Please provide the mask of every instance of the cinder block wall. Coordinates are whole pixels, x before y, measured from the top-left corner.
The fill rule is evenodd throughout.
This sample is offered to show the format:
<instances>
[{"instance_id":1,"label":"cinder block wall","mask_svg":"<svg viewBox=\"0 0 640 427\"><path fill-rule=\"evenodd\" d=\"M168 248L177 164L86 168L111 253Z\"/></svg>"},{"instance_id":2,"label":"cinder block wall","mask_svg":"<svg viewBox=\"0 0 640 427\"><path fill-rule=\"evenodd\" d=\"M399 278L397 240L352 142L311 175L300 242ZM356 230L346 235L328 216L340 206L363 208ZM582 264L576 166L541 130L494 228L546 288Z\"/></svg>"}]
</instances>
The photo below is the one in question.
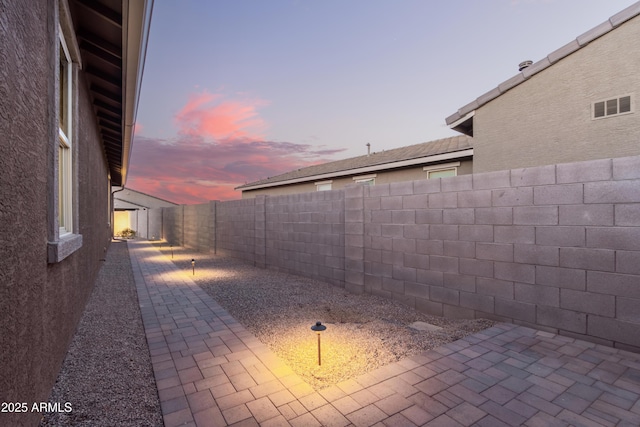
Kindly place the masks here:
<instances>
[{"instance_id":1,"label":"cinder block wall","mask_svg":"<svg viewBox=\"0 0 640 427\"><path fill-rule=\"evenodd\" d=\"M160 239L162 236L162 223L163 225L162 210L160 209L149 209L148 213L149 217L149 233L148 238L152 240Z\"/></svg>"},{"instance_id":2,"label":"cinder block wall","mask_svg":"<svg viewBox=\"0 0 640 427\"><path fill-rule=\"evenodd\" d=\"M640 350L640 220L640 156L476 174L438 180L416 181L346 190L347 227L354 223L345 241L347 287L400 300L424 312L451 317L484 317L526 325L610 345ZM362 217L364 229L361 238L359 224Z\"/></svg>"},{"instance_id":3,"label":"cinder block wall","mask_svg":"<svg viewBox=\"0 0 640 427\"><path fill-rule=\"evenodd\" d=\"M175 206L177 207L160 208L162 211L162 233L163 237L169 244L179 246L184 245L184 210L185 206Z\"/></svg>"},{"instance_id":4,"label":"cinder block wall","mask_svg":"<svg viewBox=\"0 0 640 427\"><path fill-rule=\"evenodd\" d=\"M344 286L344 191L327 191L271 197L260 196L255 200L266 200L265 263L267 267L320 279L338 286Z\"/></svg>"},{"instance_id":5,"label":"cinder block wall","mask_svg":"<svg viewBox=\"0 0 640 427\"><path fill-rule=\"evenodd\" d=\"M262 266L318 278L358 293L365 292L393 298L424 312L449 317L472 318L482 317L524 325L640 352L640 220L640 156L483 173L435 180L424 180L372 186L354 186L341 190L210 203L208 249L232 255Z\"/></svg>"},{"instance_id":6,"label":"cinder block wall","mask_svg":"<svg viewBox=\"0 0 640 427\"><path fill-rule=\"evenodd\" d=\"M246 199L244 200L236 200L224 202L217 202L216 207L216 252L243 259L252 263L256 261L255 254L255 231L256 223L255 219L256 203L256 199Z\"/></svg>"},{"instance_id":7,"label":"cinder block wall","mask_svg":"<svg viewBox=\"0 0 640 427\"><path fill-rule=\"evenodd\" d=\"M195 205L184 205L184 246L203 252L209 252L209 236L210 230L209 225L211 221L211 208L210 203Z\"/></svg>"}]
</instances>

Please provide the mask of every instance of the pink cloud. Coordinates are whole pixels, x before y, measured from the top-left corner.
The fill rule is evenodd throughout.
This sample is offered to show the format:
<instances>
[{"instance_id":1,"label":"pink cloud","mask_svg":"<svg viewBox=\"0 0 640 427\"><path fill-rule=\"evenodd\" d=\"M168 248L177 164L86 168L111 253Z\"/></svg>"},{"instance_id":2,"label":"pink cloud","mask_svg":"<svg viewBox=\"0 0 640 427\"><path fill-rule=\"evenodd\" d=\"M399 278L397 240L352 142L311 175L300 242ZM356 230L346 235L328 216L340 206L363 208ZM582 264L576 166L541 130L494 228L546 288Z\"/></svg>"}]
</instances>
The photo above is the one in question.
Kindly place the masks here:
<instances>
[{"instance_id":1,"label":"pink cloud","mask_svg":"<svg viewBox=\"0 0 640 427\"><path fill-rule=\"evenodd\" d=\"M226 100L223 95L206 93L194 94L174 118L180 131L176 138L170 140L153 138L136 135L131 156L131 165L127 187L178 203L185 204L201 203L210 200L227 200L241 198L241 193L233 189L240 185L326 161L328 157L345 150L319 150L307 144L267 141L262 135L267 123L257 113L258 106L267 105L263 100Z\"/></svg>"},{"instance_id":2,"label":"pink cloud","mask_svg":"<svg viewBox=\"0 0 640 427\"><path fill-rule=\"evenodd\" d=\"M327 157L343 150L317 150L310 145L268 141L256 141L244 139L227 140L223 143L212 142L199 136L189 135L181 135L177 139L169 141L138 136L135 140L131 160L131 167L127 187L178 203L185 204L201 203L210 200L228 200L241 198L241 193L233 188L245 183L255 181L296 169L327 161Z\"/></svg>"},{"instance_id":3,"label":"pink cloud","mask_svg":"<svg viewBox=\"0 0 640 427\"><path fill-rule=\"evenodd\" d=\"M257 99L239 100L224 100L223 95L204 92L191 95L186 105L176 114L175 119L181 133L191 135L198 135L212 138L219 141L240 138L259 139L264 138L264 132L267 123L258 115L257 108L266 105L265 101Z\"/></svg>"}]
</instances>

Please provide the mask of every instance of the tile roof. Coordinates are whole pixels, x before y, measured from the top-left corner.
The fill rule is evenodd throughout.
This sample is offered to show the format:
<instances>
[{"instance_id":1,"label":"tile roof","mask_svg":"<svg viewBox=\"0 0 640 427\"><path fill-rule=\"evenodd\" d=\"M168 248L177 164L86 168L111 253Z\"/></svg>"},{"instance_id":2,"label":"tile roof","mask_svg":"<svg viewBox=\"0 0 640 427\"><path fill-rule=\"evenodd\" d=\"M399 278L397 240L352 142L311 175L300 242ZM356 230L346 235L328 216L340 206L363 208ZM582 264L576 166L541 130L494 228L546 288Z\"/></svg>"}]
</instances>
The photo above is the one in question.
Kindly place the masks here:
<instances>
[{"instance_id":1,"label":"tile roof","mask_svg":"<svg viewBox=\"0 0 640 427\"><path fill-rule=\"evenodd\" d=\"M293 180L305 181L304 178L312 179L325 174L335 174L339 176L349 175L354 170L368 167L381 166L387 164L391 167L397 162L428 157L435 155L467 150L472 148L472 138L465 136L455 136L429 142L372 153L371 154L315 165L295 170L279 175L236 187L236 189L242 189L250 187L270 186L271 184Z\"/></svg>"},{"instance_id":2,"label":"tile roof","mask_svg":"<svg viewBox=\"0 0 640 427\"><path fill-rule=\"evenodd\" d=\"M458 110L458 111L445 119L447 125L451 125L473 111L494 99L567 56L580 49L592 41L611 31L625 22L640 14L640 1L635 3L618 13L612 16L610 19L579 36L574 40L551 53L543 59L534 63L517 74Z\"/></svg>"}]
</instances>

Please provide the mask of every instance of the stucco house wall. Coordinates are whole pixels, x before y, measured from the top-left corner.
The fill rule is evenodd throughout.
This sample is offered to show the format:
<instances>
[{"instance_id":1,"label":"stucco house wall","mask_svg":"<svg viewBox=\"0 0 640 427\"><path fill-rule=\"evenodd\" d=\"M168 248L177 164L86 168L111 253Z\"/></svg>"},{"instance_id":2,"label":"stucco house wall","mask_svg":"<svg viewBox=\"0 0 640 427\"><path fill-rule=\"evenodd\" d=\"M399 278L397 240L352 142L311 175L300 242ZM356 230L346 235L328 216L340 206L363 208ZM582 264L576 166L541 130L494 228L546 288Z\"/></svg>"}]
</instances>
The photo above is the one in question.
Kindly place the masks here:
<instances>
[{"instance_id":1,"label":"stucco house wall","mask_svg":"<svg viewBox=\"0 0 640 427\"><path fill-rule=\"evenodd\" d=\"M332 181L332 190L344 189L346 186L354 184L354 178L359 178L365 176L375 175L375 185L387 184L395 182L418 180L427 178L427 172L423 170L424 165L419 165L421 166L408 168L375 172L327 179L287 185L270 187L252 190L246 190L242 191L242 198L252 198L260 195L269 196L274 196L313 192L317 191L316 182L327 181ZM473 169L473 160L469 158L461 160L457 170L457 175L463 175L472 173Z\"/></svg>"},{"instance_id":2,"label":"stucco house wall","mask_svg":"<svg viewBox=\"0 0 640 427\"><path fill-rule=\"evenodd\" d=\"M99 138L94 114L83 73L79 72L77 89L78 111L76 172L77 176L78 232L82 237L81 248L59 262L48 263L47 245L49 217L53 211L52 182L58 133L57 118L51 112L56 110L57 90L54 76L58 67L56 52L58 48L57 24L58 8L56 1L23 1L0 2L0 111L0 172L0 331L0 401L5 402L46 402L93 285L110 239L108 195L109 187L107 161ZM38 425L40 413L23 414L0 413L0 425Z\"/></svg>"},{"instance_id":3,"label":"stucco house wall","mask_svg":"<svg viewBox=\"0 0 640 427\"><path fill-rule=\"evenodd\" d=\"M46 402L105 257L111 236L111 185L125 185L138 94L139 72L143 61L152 5L147 1L101 3L96 9L94 3L71 0L0 0L0 341L0 401L25 404L27 411L13 411L3 406L0 416L1 426L37 426L42 415L32 407ZM92 39L97 48L122 49L122 61L107 61L90 54L78 40L80 28L90 28L97 35ZM95 79L109 80L108 88L96 85Z\"/></svg>"},{"instance_id":4,"label":"stucco house wall","mask_svg":"<svg viewBox=\"0 0 640 427\"><path fill-rule=\"evenodd\" d=\"M476 109L473 119L474 153L474 173L595 159L640 155L640 114L637 110L640 93L640 46L640 16L636 16L613 30L596 39L480 107ZM592 103L630 94L634 113L592 120Z\"/></svg>"}]
</instances>

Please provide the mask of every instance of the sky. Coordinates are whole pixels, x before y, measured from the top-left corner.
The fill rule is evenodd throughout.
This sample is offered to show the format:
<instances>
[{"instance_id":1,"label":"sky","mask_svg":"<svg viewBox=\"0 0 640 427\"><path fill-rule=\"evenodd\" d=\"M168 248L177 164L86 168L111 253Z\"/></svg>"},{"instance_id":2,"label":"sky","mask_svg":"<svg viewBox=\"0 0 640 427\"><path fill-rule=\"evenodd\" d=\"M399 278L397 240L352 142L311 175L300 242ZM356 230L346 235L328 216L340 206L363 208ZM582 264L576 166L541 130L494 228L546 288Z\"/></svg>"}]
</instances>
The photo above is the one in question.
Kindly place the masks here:
<instances>
[{"instance_id":1,"label":"sky","mask_svg":"<svg viewBox=\"0 0 640 427\"><path fill-rule=\"evenodd\" d=\"M537 61L635 2L631 0L202 0L155 0L140 96L127 187L177 203L190 204L242 198L235 187L307 166L366 154L368 142L373 152L416 144L456 135L445 123L446 117L518 73L518 64L525 60Z\"/></svg>"}]
</instances>

